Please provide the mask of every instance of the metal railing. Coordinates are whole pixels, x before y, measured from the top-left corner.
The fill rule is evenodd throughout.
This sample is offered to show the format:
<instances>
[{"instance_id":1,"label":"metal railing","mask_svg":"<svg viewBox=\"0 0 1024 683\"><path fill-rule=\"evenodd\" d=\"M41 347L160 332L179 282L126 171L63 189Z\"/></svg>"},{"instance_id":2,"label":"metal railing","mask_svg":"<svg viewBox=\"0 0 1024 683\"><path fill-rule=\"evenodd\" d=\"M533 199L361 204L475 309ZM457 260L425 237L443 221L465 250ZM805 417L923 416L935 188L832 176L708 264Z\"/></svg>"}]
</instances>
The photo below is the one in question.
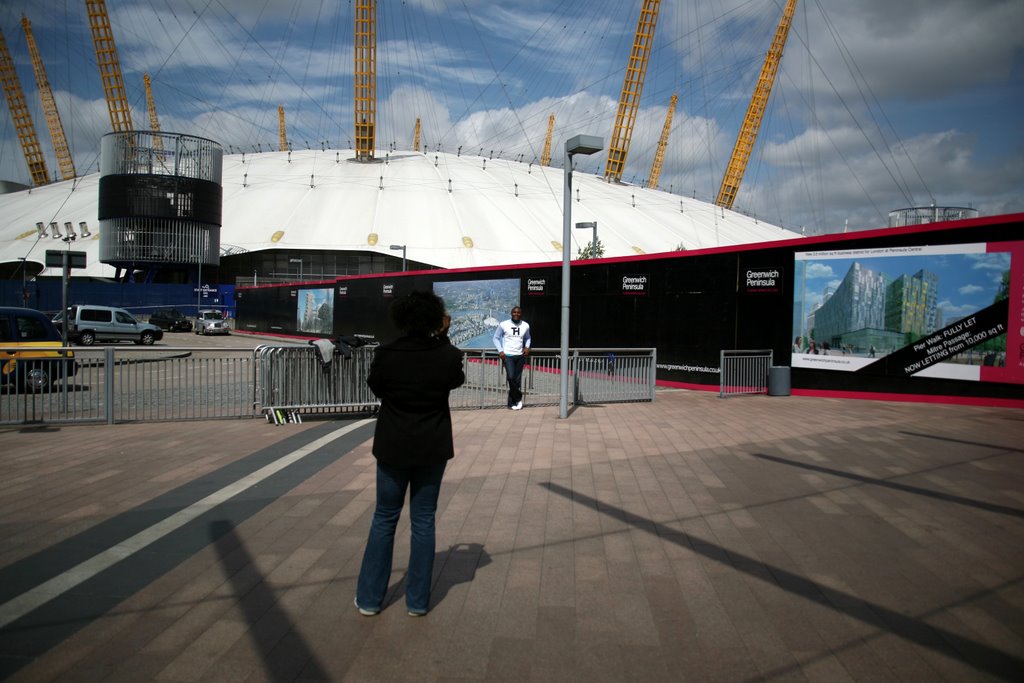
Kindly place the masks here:
<instances>
[{"instance_id":1,"label":"metal railing","mask_svg":"<svg viewBox=\"0 0 1024 683\"><path fill-rule=\"evenodd\" d=\"M598 349L580 348L570 350L570 404L588 404L655 400L656 349ZM508 389L503 364L494 350L463 349L466 383L450 395L450 405L454 408L481 408L502 407L506 406ZM560 362L559 349L533 348L521 377L525 405L555 405L559 404Z\"/></svg>"},{"instance_id":2,"label":"metal railing","mask_svg":"<svg viewBox=\"0 0 1024 683\"><path fill-rule=\"evenodd\" d=\"M749 394L760 394L768 392L769 371L772 365L773 355L772 350L721 350L720 355L720 397Z\"/></svg>"},{"instance_id":3,"label":"metal railing","mask_svg":"<svg viewBox=\"0 0 1024 683\"><path fill-rule=\"evenodd\" d=\"M366 384L375 346L368 346L337 353L327 363L315 346L262 346L254 348L141 347L0 347L4 372L0 389L0 424L51 423L103 423L248 418L281 413L303 414L336 413L373 410L379 403ZM570 359L570 403L579 404L655 400L655 349L572 349ZM466 383L449 395L452 409L479 409L506 406L507 388L503 365L494 351L463 349ZM557 349L534 349L523 373L523 388L527 405L553 405L559 402L559 358ZM31 352L47 353L45 358L24 358ZM10 353L22 354L12 365Z\"/></svg>"},{"instance_id":4,"label":"metal railing","mask_svg":"<svg viewBox=\"0 0 1024 683\"><path fill-rule=\"evenodd\" d=\"M53 358L17 359L14 365L5 364L4 382L0 392L0 424L67 422L104 422L165 421L253 417L252 390L254 361L252 349L152 347L108 347L63 349L73 355L75 368L64 377ZM44 350L53 353L55 347L0 347L0 358L6 359L9 352L26 353ZM32 383L24 378L45 373L49 381Z\"/></svg>"},{"instance_id":5,"label":"metal railing","mask_svg":"<svg viewBox=\"0 0 1024 683\"><path fill-rule=\"evenodd\" d=\"M253 386L253 406L273 416L278 411L306 413L329 413L363 411L374 408L379 402L366 384L374 348L369 346L349 350L346 354L338 353L328 362L323 361L319 351L311 346L278 346L262 345L253 351L256 369Z\"/></svg>"}]
</instances>

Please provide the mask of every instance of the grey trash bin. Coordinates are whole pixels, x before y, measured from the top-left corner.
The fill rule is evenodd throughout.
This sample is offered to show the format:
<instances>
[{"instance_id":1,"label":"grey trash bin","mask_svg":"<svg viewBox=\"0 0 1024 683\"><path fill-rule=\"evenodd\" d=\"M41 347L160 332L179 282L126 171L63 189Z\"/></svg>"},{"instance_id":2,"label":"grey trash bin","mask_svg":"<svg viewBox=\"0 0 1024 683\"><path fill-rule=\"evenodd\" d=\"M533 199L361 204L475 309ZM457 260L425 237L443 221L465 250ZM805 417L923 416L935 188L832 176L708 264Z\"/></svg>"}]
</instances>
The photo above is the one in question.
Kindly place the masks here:
<instances>
[{"instance_id":1,"label":"grey trash bin","mask_svg":"<svg viewBox=\"0 0 1024 683\"><path fill-rule=\"evenodd\" d=\"M770 366L769 370L768 385L768 396L789 396L791 392L790 373L790 367L786 366Z\"/></svg>"}]
</instances>

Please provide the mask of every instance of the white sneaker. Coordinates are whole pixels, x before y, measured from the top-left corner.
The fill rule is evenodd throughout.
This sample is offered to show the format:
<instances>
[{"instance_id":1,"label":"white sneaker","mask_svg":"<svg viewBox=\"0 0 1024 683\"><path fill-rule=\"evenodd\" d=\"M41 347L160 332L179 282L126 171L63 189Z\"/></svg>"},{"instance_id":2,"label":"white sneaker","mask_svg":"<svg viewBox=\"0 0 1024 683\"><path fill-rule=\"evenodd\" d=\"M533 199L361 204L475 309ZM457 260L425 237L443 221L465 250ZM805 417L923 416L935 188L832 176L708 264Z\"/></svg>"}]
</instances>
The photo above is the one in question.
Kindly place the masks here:
<instances>
[{"instance_id":1,"label":"white sneaker","mask_svg":"<svg viewBox=\"0 0 1024 683\"><path fill-rule=\"evenodd\" d=\"M364 616L375 616L380 613L380 609L365 609L359 606L356 598L354 598L354 604L357 608L360 614Z\"/></svg>"},{"instance_id":2,"label":"white sneaker","mask_svg":"<svg viewBox=\"0 0 1024 683\"><path fill-rule=\"evenodd\" d=\"M511 407L512 410L521 410L523 406L523 402L520 401Z\"/></svg>"}]
</instances>

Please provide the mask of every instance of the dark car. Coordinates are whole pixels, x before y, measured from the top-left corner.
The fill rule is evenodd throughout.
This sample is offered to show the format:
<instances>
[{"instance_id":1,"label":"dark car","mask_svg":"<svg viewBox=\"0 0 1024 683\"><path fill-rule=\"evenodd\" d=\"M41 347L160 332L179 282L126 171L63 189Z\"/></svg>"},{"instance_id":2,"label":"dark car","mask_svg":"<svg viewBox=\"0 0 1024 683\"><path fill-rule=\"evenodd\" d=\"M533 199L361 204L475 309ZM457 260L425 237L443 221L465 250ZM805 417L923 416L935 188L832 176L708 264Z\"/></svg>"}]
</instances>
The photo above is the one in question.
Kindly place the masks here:
<instances>
[{"instance_id":1,"label":"dark car","mask_svg":"<svg viewBox=\"0 0 1024 683\"><path fill-rule=\"evenodd\" d=\"M61 334L46 316L36 310L13 307L0 307L0 381L33 392L44 391L62 377L70 377L76 374L78 367L72 351L62 351Z\"/></svg>"},{"instance_id":2,"label":"dark car","mask_svg":"<svg viewBox=\"0 0 1024 683\"><path fill-rule=\"evenodd\" d=\"M176 331L186 332L191 331L193 326L191 320L185 317L181 312L173 308L156 310L149 318L150 323L157 326L166 331Z\"/></svg>"}]
</instances>

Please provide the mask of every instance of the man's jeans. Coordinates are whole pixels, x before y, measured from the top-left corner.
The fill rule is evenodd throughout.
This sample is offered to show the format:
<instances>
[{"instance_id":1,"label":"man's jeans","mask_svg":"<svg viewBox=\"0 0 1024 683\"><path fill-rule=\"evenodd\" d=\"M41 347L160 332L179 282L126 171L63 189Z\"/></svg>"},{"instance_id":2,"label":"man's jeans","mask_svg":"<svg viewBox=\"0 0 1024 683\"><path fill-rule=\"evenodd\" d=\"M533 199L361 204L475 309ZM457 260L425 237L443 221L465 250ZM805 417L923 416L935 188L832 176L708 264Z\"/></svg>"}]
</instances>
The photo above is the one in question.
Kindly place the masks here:
<instances>
[{"instance_id":1,"label":"man's jeans","mask_svg":"<svg viewBox=\"0 0 1024 683\"><path fill-rule=\"evenodd\" d=\"M525 355L505 355L505 367L507 379L509 387L508 402L508 408L513 406L522 400L521 381L522 374L525 363Z\"/></svg>"},{"instance_id":2,"label":"man's jeans","mask_svg":"<svg viewBox=\"0 0 1024 683\"><path fill-rule=\"evenodd\" d=\"M403 507L406 489L410 489L411 548L406 581L406 603L408 611L425 612L429 609L431 583L435 549L435 516L440 486L446 463L424 465L407 469L389 467L377 462L376 506L357 584L356 600L359 608L375 610L382 608L391 572L395 531Z\"/></svg>"}]
</instances>

